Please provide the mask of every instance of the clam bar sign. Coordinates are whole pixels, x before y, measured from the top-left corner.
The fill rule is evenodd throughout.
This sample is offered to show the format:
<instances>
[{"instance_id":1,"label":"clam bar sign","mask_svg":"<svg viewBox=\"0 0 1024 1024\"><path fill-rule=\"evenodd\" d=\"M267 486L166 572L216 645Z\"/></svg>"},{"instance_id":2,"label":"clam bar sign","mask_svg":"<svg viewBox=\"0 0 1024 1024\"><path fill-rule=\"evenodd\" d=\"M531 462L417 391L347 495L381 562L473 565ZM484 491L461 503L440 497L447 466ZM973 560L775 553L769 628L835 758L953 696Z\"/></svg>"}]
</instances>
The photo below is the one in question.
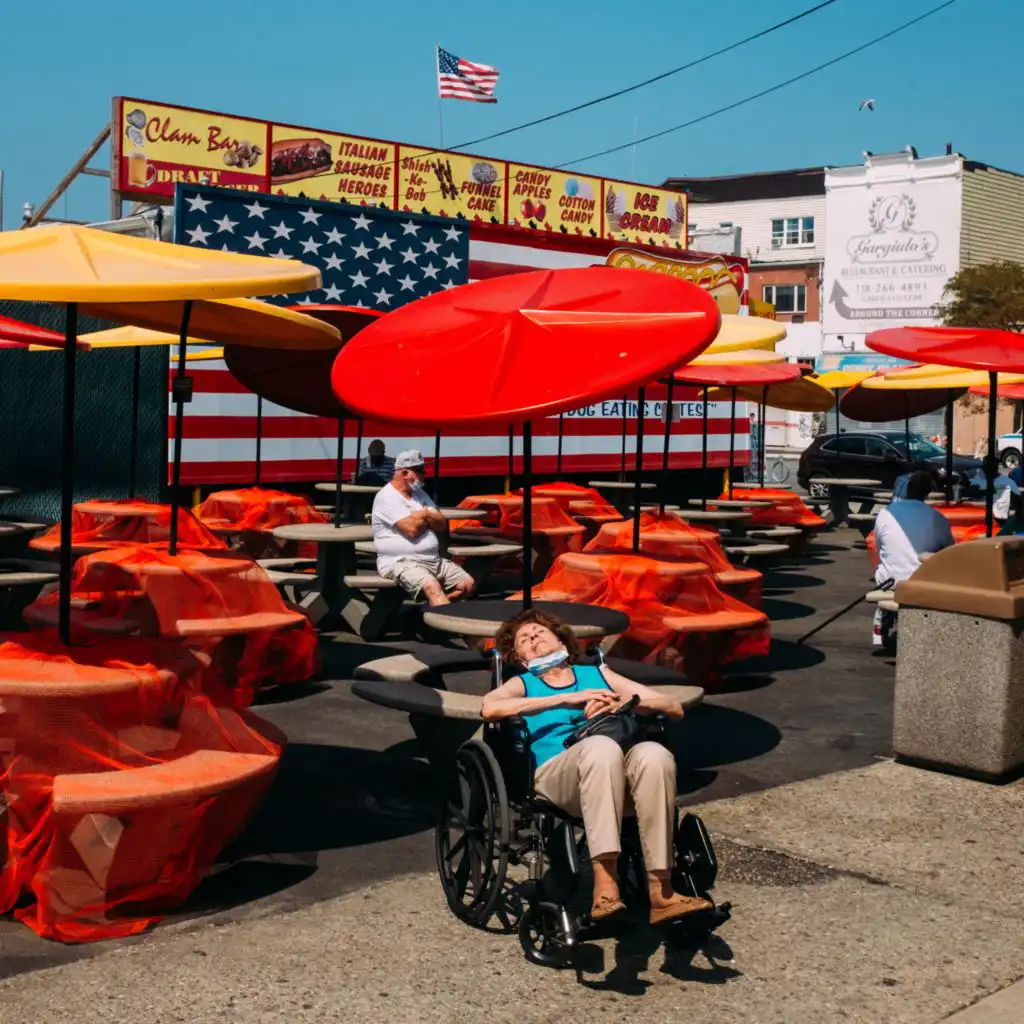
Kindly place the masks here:
<instances>
[{"instance_id":1,"label":"clam bar sign","mask_svg":"<svg viewBox=\"0 0 1024 1024\"><path fill-rule=\"evenodd\" d=\"M906 153L858 167L829 170L826 176L826 247L823 320L825 333L860 333L901 323L935 323L948 279L959 269L961 202L961 157L914 159Z\"/></svg>"}]
</instances>

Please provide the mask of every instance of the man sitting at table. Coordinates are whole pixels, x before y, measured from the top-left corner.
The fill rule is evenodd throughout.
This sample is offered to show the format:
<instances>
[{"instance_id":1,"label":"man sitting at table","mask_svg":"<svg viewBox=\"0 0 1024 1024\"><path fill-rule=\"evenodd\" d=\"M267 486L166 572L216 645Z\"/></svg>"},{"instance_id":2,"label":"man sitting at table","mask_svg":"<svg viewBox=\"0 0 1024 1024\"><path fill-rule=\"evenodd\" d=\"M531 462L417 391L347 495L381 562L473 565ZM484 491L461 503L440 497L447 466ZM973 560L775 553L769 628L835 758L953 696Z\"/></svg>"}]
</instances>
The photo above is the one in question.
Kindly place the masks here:
<instances>
[{"instance_id":1,"label":"man sitting at table","mask_svg":"<svg viewBox=\"0 0 1024 1024\"><path fill-rule=\"evenodd\" d=\"M414 598L422 591L431 606L448 604L450 600L467 594L475 584L472 577L454 562L441 556L440 538L447 530L447 522L423 486L424 458L419 450L406 450L396 456L393 479L376 494L373 504L371 523L377 554L378 575L396 581Z\"/></svg>"},{"instance_id":2,"label":"man sitting at table","mask_svg":"<svg viewBox=\"0 0 1024 1024\"><path fill-rule=\"evenodd\" d=\"M353 482L361 485L387 484L392 478L395 468L395 459L387 456L384 442L378 438L369 443L366 457L360 459Z\"/></svg>"},{"instance_id":3,"label":"man sitting at table","mask_svg":"<svg viewBox=\"0 0 1024 1024\"><path fill-rule=\"evenodd\" d=\"M881 587L889 581L898 582L906 580L921 566L921 554L936 552L956 543L948 520L925 501L932 487L932 477L928 471L919 471L910 475L906 485L905 497L878 512L876 519L874 535L879 562L875 573L876 584ZM876 609L872 642L879 646L884 645L888 613Z\"/></svg>"}]
</instances>

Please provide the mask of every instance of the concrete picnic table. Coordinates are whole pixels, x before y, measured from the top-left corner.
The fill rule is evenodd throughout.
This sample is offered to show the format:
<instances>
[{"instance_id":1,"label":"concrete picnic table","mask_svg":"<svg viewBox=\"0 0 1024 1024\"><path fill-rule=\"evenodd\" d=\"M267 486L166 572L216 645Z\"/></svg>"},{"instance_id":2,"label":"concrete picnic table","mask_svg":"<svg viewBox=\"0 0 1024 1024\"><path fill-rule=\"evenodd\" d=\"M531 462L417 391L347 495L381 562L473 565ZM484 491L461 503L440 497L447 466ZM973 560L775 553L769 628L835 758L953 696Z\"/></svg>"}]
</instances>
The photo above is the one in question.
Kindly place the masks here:
<instances>
[{"instance_id":1,"label":"concrete picnic table","mask_svg":"<svg viewBox=\"0 0 1024 1024\"><path fill-rule=\"evenodd\" d=\"M360 589L348 585L345 578L356 576L356 543L373 540L371 526L356 524L306 523L281 526L272 531L276 538L288 541L317 543L317 570L316 583L303 603L304 608L312 615L314 623L321 628L335 628L342 624L358 633L363 616L358 616L359 622L353 625L356 615L346 615L354 599L363 600Z\"/></svg>"},{"instance_id":2,"label":"concrete picnic table","mask_svg":"<svg viewBox=\"0 0 1024 1024\"><path fill-rule=\"evenodd\" d=\"M692 498L687 500L687 506L699 508L706 506L712 509L739 509L772 507L774 503L768 500L760 499L723 499L719 498L709 499Z\"/></svg>"},{"instance_id":3,"label":"concrete picnic table","mask_svg":"<svg viewBox=\"0 0 1024 1024\"><path fill-rule=\"evenodd\" d=\"M815 477L813 483L828 486L828 500L834 526L845 523L850 513L850 504L851 490L871 490L873 504L874 490L881 487L881 481L873 479L859 478L843 478Z\"/></svg>"},{"instance_id":4,"label":"concrete picnic table","mask_svg":"<svg viewBox=\"0 0 1024 1024\"><path fill-rule=\"evenodd\" d=\"M731 532L743 535L746 531L748 521L754 516L750 511L738 510L715 510L710 508L706 510L696 509L692 510L688 509L676 513L685 523L696 522L720 523L729 528Z\"/></svg>"},{"instance_id":5,"label":"concrete picnic table","mask_svg":"<svg viewBox=\"0 0 1024 1024\"><path fill-rule=\"evenodd\" d=\"M481 538L481 543L461 543L449 546L446 551L447 556L459 560L465 570L474 580L478 589L489 579L493 572L494 566L502 559L522 552L522 545L509 542L490 542L488 538ZM360 554L376 555L375 543L362 541L355 545L356 552Z\"/></svg>"},{"instance_id":6,"label":"concrete picnic table","mask_svg":"<svg viewBox=\"0 0 1024 1024\"><path fill-rule=\"evenodd\" d=\"M424 623L437 631L473 638L493 638L503 623L523 611L523 604L520 599L512 600L470 600L433 608L424 612ZM629 626L629 616L616 610L583 603L535 600L531 606L554 616L570 627L575 636L582 639L599 638L624 632Z\"/></svg>"},{"instance_id":7,"label":"concrete picnic table","mask_svg":"<svg viewBox=\"0 0 1024 1024\"><path fill-rule=\"evenodd\" d=\"M601 492L608 491L612 493L611 504L625 514L631 507L630 495L636 490L636 483L627 481L588 481L588 486ZM652 482L642 482L640 486L641 490L646 491L654 490L656 485Z\"/></svg>"},{"instance_id":8,"label":"concrete picnic table","mask_svg":"<svg viewBox=\"0 0 1024 1024\"><path fill-rule=\"evenodd\" d=\"M374 498L385 484L375 485L348 483L343 482L340 486L342 501L342 511L345 519L351 521L357 518L360 508L372 504ZM338 487L336 482L315 484L315 491L336 495Z\"/></svg>"}]
</instances>

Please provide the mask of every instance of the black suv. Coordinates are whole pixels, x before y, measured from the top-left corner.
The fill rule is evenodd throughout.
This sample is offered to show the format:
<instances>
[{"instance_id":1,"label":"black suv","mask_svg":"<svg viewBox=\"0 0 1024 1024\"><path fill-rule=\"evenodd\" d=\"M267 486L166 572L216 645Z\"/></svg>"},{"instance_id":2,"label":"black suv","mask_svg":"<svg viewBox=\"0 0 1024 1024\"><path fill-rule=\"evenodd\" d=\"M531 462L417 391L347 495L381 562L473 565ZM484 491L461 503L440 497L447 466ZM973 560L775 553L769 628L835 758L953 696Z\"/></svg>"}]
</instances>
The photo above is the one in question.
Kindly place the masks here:
<instances>
[{"instance_id":1,"label":"black suv","mask_svg":"<svg viewBox=\"0 0 1024 1024\"><path fill-rule=\"evenodd\" d=\"M933 471L940 487L945 483L946 451L920 434L910 433L910 451L908 457L906 435L901 429L876 431L850 431L825 434L816 438L800 457L797 474L799 484L814 497L824 497L827 489L822 485L814 485L814 477L861 478L880 480L884 488L891 489L897 477L907 472L925 469ZM982 467L982 461L973 458L953 455L953 484L966 493L971 490L969 482Z\"/></svg>"}]
</instances>

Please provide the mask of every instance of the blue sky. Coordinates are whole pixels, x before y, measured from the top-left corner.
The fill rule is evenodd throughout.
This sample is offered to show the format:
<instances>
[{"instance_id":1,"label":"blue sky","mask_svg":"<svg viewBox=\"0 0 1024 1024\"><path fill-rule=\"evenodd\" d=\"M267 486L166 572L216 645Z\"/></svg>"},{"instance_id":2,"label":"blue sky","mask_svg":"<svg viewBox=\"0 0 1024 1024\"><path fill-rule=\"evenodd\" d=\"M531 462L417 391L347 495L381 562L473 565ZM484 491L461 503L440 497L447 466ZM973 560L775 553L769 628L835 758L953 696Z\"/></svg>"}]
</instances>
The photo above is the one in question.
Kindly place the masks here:
<instances>
[{"instance_id":1,"label":"blue sky","mask_svg":"<svg viewBox=\"0 0 1024 1024\"><path fill-rule=\"evenodd\" d=\"M721 4L669 1L497 5L463 0L351 4L343 0L129 3L100 0L40 0L6 6L0 53L0 165L6 174L4 227L15 227L24 201L41 202L109 117L110 97L120 94L415 143L438 144L438 125L434 59L434 40L460 56L496 66L501 70L497 106L444 101L445 141L451 146L608 92L692 59L811 6L814 0L734 0ZM669 175L707 175L859 161L863 150L892 151L913 143L921 155L940 153L947 141L971 158L1024 173L1024 78L1021 74L1024 8L1023 0L959 0L951 8L877 47L782 91L636 149L611 155L579 166L577 170L658 183ZM788 29L662 83L569 117L476 147L484 155L554 166L632 139L635 120L641 135L690 119L806 70L936 5L940 0L841 0ZM107 215L106 181L80 178L66 202L67 217L96 220ZM871 96L878 102L875 112L858 112L858 103Z\"/></svg>"}]
</instances>

